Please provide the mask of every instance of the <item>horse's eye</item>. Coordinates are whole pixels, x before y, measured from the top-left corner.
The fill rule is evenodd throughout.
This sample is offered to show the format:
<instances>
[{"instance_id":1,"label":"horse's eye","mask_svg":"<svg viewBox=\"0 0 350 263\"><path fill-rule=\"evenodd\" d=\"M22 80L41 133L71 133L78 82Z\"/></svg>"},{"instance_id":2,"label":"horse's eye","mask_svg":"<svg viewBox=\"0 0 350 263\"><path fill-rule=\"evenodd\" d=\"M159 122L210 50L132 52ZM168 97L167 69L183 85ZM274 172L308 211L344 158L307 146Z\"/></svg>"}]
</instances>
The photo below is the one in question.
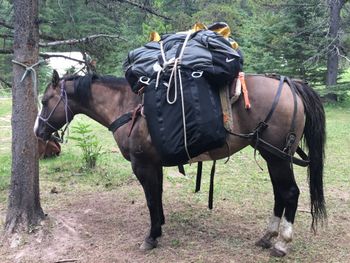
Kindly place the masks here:
<instances>
[{"instance_id":1,"label":"horse's eye","mask_svg":"<svg viewBox=\"0 0 350 263\"><path fill-rule=\"evenodd\" d=\"M47 106L47 100L42 100L41 102L43 106Z\"/></svg>"}]
</instances>

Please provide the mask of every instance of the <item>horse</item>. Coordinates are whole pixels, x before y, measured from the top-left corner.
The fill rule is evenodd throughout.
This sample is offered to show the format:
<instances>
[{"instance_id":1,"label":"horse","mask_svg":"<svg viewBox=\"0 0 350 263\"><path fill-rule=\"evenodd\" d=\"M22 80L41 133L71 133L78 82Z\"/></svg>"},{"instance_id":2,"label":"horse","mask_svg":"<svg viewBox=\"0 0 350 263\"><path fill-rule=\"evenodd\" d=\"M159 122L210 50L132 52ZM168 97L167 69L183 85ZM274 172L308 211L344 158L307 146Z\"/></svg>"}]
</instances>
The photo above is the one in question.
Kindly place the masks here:
<instances>
[{"instance_id":1,"label":"horse","mask_svg":"<svg viewBox=\"0 0 350 263\"><path fill-rule=\"evenodd\" d=\"M270 249L272 255L281 257L287 254L293 237L293 228L300 192L294 177L292 162L297 159L292 155L299 150L299 144L304 142L308 149L308 176L310 192L310 203L312 219L312 229L317 229L318 222L324 222L327 218L323 188L323 178L325 135L325 113L319 96L308 84L298 80L286 81L262 75L246 75L246 84L251 105L249 110L245 109L244 99L241 95L232 106L233 131L227 134L226 145L207 152L195 158L197 160L217 160L231 155L250 145L265 159L273 188L274 198L274 207L266 229L256 243L257 246ZM142 114L136 114L142 103L142 98L131 91L129 84L124 78L93 75L60 77L54 70L51 82L47 86L42 98L42 108L37 117L34 131L37 137L45 141L50 139L51 134L70 123L76 114L84 114L111 130L123 157L130 162L133 171L143 188L150 216L150 229L139 249L148 250L155 248L162 233L162 226L165 222L162 199L163 185L163 169L162 159L153 144L148 129L146 119Z\"/></svg>"}]
</instances>

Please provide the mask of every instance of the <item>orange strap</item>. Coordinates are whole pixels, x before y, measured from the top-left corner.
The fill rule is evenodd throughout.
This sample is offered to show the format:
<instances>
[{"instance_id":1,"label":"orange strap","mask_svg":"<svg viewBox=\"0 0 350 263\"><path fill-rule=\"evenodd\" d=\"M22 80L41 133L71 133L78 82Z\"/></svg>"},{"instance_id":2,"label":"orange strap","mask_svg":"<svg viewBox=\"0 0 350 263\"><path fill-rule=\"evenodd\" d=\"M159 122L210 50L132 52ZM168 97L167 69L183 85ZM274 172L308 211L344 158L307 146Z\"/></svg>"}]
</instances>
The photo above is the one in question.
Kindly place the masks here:
<instances>
[{"instance_id":1,"label":"orange strap","mask_svg":"<svg viewBox=\"0 0 350 263\"><path fill-rule=\"evenodd\" d=\"M242 86L242 90L245 104L245 108L248 109L252 108L251 107L251 104L250 104L248 92L247 87L245 81L245 76L244 72L239 72L239 76L238 76Z\"/></svg>"}]
</instances>

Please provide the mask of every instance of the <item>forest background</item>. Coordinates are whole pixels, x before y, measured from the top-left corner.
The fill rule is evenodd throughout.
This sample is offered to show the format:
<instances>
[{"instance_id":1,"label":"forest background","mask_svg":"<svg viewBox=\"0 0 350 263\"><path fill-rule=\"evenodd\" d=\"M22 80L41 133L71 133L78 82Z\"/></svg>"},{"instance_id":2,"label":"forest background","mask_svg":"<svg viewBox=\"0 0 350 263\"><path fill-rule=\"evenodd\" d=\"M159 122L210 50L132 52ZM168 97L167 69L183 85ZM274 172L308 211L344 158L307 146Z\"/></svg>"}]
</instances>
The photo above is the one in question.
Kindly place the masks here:
<instances>
[{"instance_id":1,"label":"forest background","mask_svg":"<svg viewBox=\"0 0 350 263\"><path fill-rule=\"evenodd\" d=\"M327 86L327 92L331 91L339 95L337 99L344 99L350 87L349 55L350 49L350 1L312 0L307 1L299 0L231 0L219 1L197 0L182 0L178 1L164 0L125 1L117 0L99 0L95 1L83 0L40 0L40 13L41 57L46 52L68 52L75 51L86 52L93 59L97 61L97 72L101 74L110 74L123 77L122 64L129 51L146 43L150 32L156 31L162 34L189 29L196 21L208 24L218 21L228 22L232 32L232 36L238 43L244 54L245 63L244 70L249 73L277 73L304 79L318 87L320 92ZM13 14L12 0L0 0L0 71L0 90L5 91L11 89L13 30L12 24ZM40 72L41 91L51 76L51 69L47 66L42 66ZM66 45L65 40L80 39L97 34L101 35ZM331 70L335 72L336 83L326 82ZM330 68L330 60L336 58L338 65L335 70ZM339 18L334 12L339 7ZM334 22L338 23L334 31Z\"/></svg>"},{"instance_id":2,"label":"forest background","mask_svg":"<svg viewBox=\"0 0 350 263\"><path fill-rule=\"evenodd\" d=\"M350 78L349 62L350 36L350 0L271 0L267 1L233 0L226 1L186 0L177 1L161 0L75 0L39 0L40 58L51 56L46 52L82 52L86 60L97 61L96 73L123 76L122 65L129 51L146 43L150 32L157 31L161 34L187 30L196 22L208 24L218 21L225 21L230 25L233 38L237 41L245 55L244 71L248 73L260 73L273 72L307 80L319 93L332 93L335 100L348 100L335 105L326 105L327 123L327 147L326 180L330 227L311 241L308 229L309 225L308 202L307 195L303 194L299 214L296 236L300 237L288 262L346 262L349 257L349 178L348 173ZM181 259L190 262L226 262L234 260L240 263L243 257L248 262L271 262L267 253L251 247L256 234L263 228L263 222L256 224L256 220L264 217L271 208L271 186L267 177L262 177L260 170L247 177L246 168L256 166L252 157L253 151L240 153L232 162L235 166L230 169L218 169L222 183L216 188L217 212L224 208L235 213L219 213L211 218L208 227L201 223L212 214L196 207L203 207L207 194L188 196L194 190L185 184L187 180L194 183L194 177L180 177L172 171L167 170L165 187L170 194L165 197L168 216L168 234L162 242L168 251L160 250L147 255L137 254L136 243L143 236L145 205L141 190L130 170L123 164L122 157L107 139L109 132L95 123L88 122L93 126L99 139L107 150L102 156L96 169L87 173L77 160L81 153L73 143L65 145L60 157L40 162L42 196L44 211L56 219L57 224L48 224L51 235L42 235L42 239L36 239L41 232L33 228L33 224L28 224L28 232L36 231L35 243L25 239L14 239L20 247L16 251L0 246L0 258L6 263L22 257L42 258L36 262L61 262L60 258L89 258L90 262L105 261L127 257L125 262L161 262L177 262ZM14 213L6 212L7 189L29 189L16 187L17 179L27 179L21 185L38 187L38 174L25 171L25 176L21 176L22 170L10 168L23 163L32 163L35 169L38 160L33 157L30 162L11 162L10 148L14 145L30 145L32 123L16 121L16 117L21 116L28 120L27 114L35 113L25 96L15 96L32 90L30 85L18 85L23 74L12 76L13 49L27 46L13 45L15 32L18 39L32 31L23 29L36 23L23 22L20 18L35 18L36 1L0 0L0 135L1 139L0 168L0 226L7 223L1 221L2 215L8 214L7 226L17 219ZM41 63L39 79L41 93L51 77L52 69ZM17 3L18 10L31 12L32 16L18 15L15 22L13 3ZM12 147L12 158L28 151ZM191 222L199 222L192 233L187 231ZM127 227L118 227L119 239L115 243L115 228L127 223ZM38 208L33 221L44 213ZM15 129L22 123L27 124L26 129ZM302 192L306 192L308 188L305 182L301 186ZM177 200L170 199L175 192L180 194ZM23 206L18 210L24 214L28 211ZM24 193L39 193L35 190L19 192ZM256 209L257 196L262 196ZM13 184L9 187L11 170ZM208 180L202 184L208 190ZM20 132L30 131L27 137ZM230 176L230 170L235 172L235 177ZM194 239L185 240L180 237L190 237ZM261 185L263 189L260 195L258 189ZM117 189L108 193L105 189ZM11 125L13 138L23 141L11 139ZM217 257L225 255L227 260ZM18 72L23 69L15 66ZM13 98L10 102L11 89Z\"/></svg>"}]
</instances>

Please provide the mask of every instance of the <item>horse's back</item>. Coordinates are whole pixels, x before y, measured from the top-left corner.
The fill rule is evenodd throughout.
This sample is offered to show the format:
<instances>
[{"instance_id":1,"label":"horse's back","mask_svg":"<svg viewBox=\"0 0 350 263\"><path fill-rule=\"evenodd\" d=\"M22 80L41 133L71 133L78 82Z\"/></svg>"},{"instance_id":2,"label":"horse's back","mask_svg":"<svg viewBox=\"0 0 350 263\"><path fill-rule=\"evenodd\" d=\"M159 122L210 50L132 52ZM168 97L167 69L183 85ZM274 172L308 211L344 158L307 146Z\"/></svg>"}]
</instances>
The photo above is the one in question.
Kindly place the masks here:
<instances>
[{"instance_id":1,"label":"horse's back","mask_svg":"<svg viewBox=\"0 0 350 263\"><path fill-rule=\"evenodd\" d=\"M259 123L266 120L266 118L271 110L279 88L280 80L278 79L261 75L248 75L246 79L247 88L249 93L249 97L251 104L251 108L247 111L244 106L244 101L241 97L237 104L233 105L233 113L234 123L237 127L237 132L244 133L250 132L256 128ZM267 122L268 127L262 134L263 137L275 146L282 147L289 132L294 132L297 136L297 141L302 135L304 127L304 109L302 101L297 95L294 103L292 88L284 81L280 96L271 117ZM294 112L296 110L294 124L294 129L292 126Z\"/></svg>"},{"instance_id":2,"label":"horse's back","mask_svg":"<svg viewBox=\"0 0 350 263\"><path fill-rule=\"evenodd\" d=\"M246 75L246 82L251 108L246 110L243 95L232 105L233 125L233 132L237 134L247 134L252 132L261 122L265 121L273 105L278 89L280 81L278 79L261 75ZM284 82L280 97L271 117L267 123L268 127L262 132L261 137L268 142L276 147L283 149L288 135L291 131L292 122L295 105L291 89L286 82ZM205 160L212 159L220 159L237 152L253 142L250 140L246 139L230 134L227 138L227 145L219 149L213 150L197 159L201 159ZM297 96L295 123L293 132L297 135L296 144L292 147L295 150L303 132L304 126L304 108L301 99Z\"/></svg>"}]
</instances>

